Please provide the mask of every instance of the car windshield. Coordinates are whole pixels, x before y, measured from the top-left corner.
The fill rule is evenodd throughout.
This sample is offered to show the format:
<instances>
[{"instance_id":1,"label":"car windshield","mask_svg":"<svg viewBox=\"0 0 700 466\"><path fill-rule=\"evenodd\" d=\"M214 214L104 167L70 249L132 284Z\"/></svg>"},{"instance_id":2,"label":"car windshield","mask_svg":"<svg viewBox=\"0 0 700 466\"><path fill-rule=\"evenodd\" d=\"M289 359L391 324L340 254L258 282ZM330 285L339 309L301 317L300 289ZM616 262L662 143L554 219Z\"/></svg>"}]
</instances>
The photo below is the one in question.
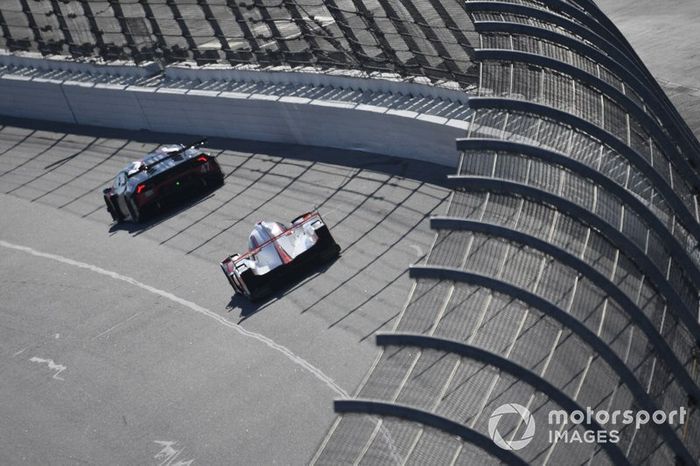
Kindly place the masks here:
<instances>
[{"instance_id":1,"label":"car windshield","mask_svg":"<svg viewBox=\"0 0 700 466\"><path fill-rule=\"evenodd\" d=\"M277 222L265 222L265 224L269 231L272 237L278 236L282 234L286 229L281 223Z\"/></svg>"},{"instance_id":2,"label":"car windshield","mask_svg":"<svg viewBox=\"0 0 700 466\"><path fill-rule=\"evenodd\" d=\"M276 222L270 222L264 221L258 223L250 234L248 244L249 250L253 250L259 247L264 243L274 237L281 235L286 229L283 224Z\"/></svg>"}]
</instances>

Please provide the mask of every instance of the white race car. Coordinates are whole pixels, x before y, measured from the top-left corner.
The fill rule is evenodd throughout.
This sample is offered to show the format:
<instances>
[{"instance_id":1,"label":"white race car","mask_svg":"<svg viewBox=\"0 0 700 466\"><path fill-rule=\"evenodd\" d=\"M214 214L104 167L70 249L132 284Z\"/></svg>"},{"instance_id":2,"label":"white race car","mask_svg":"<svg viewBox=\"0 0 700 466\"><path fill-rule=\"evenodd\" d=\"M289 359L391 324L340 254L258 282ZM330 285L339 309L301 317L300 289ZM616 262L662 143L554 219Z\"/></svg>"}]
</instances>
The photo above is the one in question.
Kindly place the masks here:
<instances>
[{"instance_id":1,"label":"white race car","mask_svg":"<svg viewBox=\"0 0 700 466\"><path fill-rule=\"evenodd\" d=\"M275 290L285 286L318 264L330 261L339 255L340 247L333 238L328 228L316 210L302 215L293 220L289 227L278 222L264 221L258 222L249 236L248 253L230 255L219 264L235 291L253 300L264 298Z\"/></svg>"}]
</instances>

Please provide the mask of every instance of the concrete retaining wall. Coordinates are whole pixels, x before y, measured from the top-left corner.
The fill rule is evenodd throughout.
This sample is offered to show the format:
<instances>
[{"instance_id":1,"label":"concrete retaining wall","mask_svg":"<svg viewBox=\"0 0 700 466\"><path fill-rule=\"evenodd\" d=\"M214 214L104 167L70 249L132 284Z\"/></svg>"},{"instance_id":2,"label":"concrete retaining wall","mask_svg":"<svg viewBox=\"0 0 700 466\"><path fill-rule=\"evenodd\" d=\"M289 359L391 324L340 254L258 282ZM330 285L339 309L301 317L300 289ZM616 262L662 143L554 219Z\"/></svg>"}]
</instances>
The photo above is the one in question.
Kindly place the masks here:
<instances>
[{"instance_id":1,"label":"concrete retaining wall","mask_svg":"<svg viewBox=\"0 0 700 466\"><path fill-rule=\"evenodd\" d=\"M180 65L165 67L164 74L166 78L179 80L200 81L225 80L247 82L258 82L263 81L271 84L288 85L303 85L386 93L423 96L466 104L468 100L468 94L456 87L456 83L450 87L434 86L427 83L409 82L387 73L367 73L359 71L340 70L336 72L320 72L316 70L297 69L293 71L286 67L271 67L263 69L241 66L235 68L227 67L206 66L200 68Z\"/></svg>"},{"instance_id":2,"label":"concrete retaining wall","mask_svg":"<svg viewBox=\"0 0 700 466\"><path fill-rule=\"evenodd\" d=\"M143 77L152 76L162 71L160 65L151 62L138 65L138 66L130 62L113 62L103 64L97 63L82 62L70 60L60 56L52 57L46 57L34 52L24 52L11 54L7 52L0 50L0 65L16 67L24 67L55 71L66 71L76 73L85 73L93 75L105 75L139 77Z\"/></svg>"},{"instance_id":3,"label":"concrete retaining wall","mask_svg":"<svg viewBox=\"0 0 700 466\"><path fill-rule=\"evenodd\" d=\"M141 129L181 134L224 137L351 149L422 160L454 167L457 159L454 139L465 136L466 122L412 112L338 101L311 100L297 97L196 90L192 89L101 83L85 79L84 73L77 78L46 78L36 74L26 75L11 69L0 76L0 114L17 117L137 130Z\"/></svg>"}]
</instances>

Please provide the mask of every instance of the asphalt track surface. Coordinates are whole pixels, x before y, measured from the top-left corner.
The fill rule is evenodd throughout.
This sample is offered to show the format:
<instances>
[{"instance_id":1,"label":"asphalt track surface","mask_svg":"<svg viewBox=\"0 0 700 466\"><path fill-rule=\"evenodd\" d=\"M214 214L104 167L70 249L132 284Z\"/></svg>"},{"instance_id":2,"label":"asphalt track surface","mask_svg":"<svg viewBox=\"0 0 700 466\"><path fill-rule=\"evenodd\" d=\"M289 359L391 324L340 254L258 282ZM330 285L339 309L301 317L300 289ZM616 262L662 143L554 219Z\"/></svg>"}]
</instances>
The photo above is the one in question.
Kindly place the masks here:
<instances>
[{"instance_id":1,"label":"asphalt track surface","mask_svg":"<svg viewBox=\"0 0 700 466\"><path fill-rule=\"evenodd\" d=\"M426 218L440 211L449 191L440 186L447 168L373 155L315 148L216 140L209 142L227 175L224 187L144 225L110 226L111 220L102 203L101 190L120 168L162 142L179 141L177 136L5 121L0 128L0 403L0 464L303 464L309 460L334 419L332 400L354 392L378 353L371 336L378 330L387 328L403 306L411 283L405 270L428 250L433 238ZM233 295L217 263L228 253L243 249L253 222L262 219L289 220L317 204L344 251L340 259L257 307Z\"/></svg>"}]
</instances>

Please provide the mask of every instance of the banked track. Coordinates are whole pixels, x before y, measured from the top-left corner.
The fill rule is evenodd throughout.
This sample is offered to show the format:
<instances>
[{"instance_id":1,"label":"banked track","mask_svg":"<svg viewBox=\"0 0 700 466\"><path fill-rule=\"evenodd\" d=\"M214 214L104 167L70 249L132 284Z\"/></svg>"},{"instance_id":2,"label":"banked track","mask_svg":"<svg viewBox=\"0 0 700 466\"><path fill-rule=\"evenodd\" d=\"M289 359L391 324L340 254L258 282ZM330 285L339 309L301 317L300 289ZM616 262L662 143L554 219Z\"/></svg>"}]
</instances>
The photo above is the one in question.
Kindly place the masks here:
<instances>
[{"instance_id":1,"label":"banked track","mask_svg":"<svg viewBox=\"0 0 700 466\"><path fill-rule=\"evenodd\" d=\"M338 418L314 457L313 464L490 464L499 462L541 464L696 464L700 458L698 414L698 302L700 225L698 221L698 142L624 38L594 4L587 0L464 1L464 6L480 39L472 57L479 67L479 86L469 105L475 110L468 136L456 143L461 153L456 174L448 178L453 191L445 214L431 220L437 236L425 262L411 268L414 287L393 332L376 336L382 351L354 398L336 403ZM547 440L547 413L552 409L586 409L688 409L691 415L683 426L622 427L618 444L555 444ZM530 410L541 430L523 450L506 453L488 440L487 419L498 406L518 402ZM504 439L520 439L525 425L503 418L497 427ZM557 429L581 433L592 426L566 424Z\"/></svg>"},{"instance_id":2,"label":"banked track","mask_svg":"<svg viewBox=\"0 0 700 466\"><path fill-rule=\"evenodd\" d=\"M209 309L218 319L195 313L130 285L2 246L2 353L0 393L15 408L3 407L0 463L68 461L146 463L164 447L154 441L177 441L174 449L187 448L179 460L206 464L307 462L332 420L331 402L335 392L284 357L216 322L223 322L264 336L309 361L349 393L358 383L374 358L373 334L394 320L410 287L406 268L428 250L432 239L427 216L440 211L449 193L443 185L447 169L383 156L308 147L210 139L209 144L227 176L225 185L213 193L141 226L127 224L113 229L100 192L119 169L161 143L186 137L1 119L0 126L0 198L3 213L0 240L116 272ZM344 250L341 259L255 307L233 293L216 263L227 254L244 248L253 223L263 218L285 221L317 205ZM31 357L52 360L68 368L55 379Z\"/></svg>"},{"instance_id":3,"label":"banked track","mask_svg":"<svg viewBox=\"0 0 700 466\"><path fill-rule=\"evenodd\" d=\"M697 141L621 34L590 0L431 1L429 10L439 13L447 50L437 50L421 9L398 10L390 0L368 7L354 0L340 9L337 1L314 5L333 15L332 34L295 12L295 2L283 3L299 33L286 37L269 13L283 7L264 2L253 5L272 36L253 36L241 20L240 38L248 42L252 50L226 50L224 36L211 25L223 48L211 54L192 41L183 57L166 43L175 36L158 35L157 49L172 59L191 58L205 64L212 54L233 63L305 65L314 59L320 66L396 72L401 75L455 81L465 87L477 83L468 134L456 144L461 153L457 173L448 179L453 190L445 213L430 222L437 235L424 263L409 270L415 285L392 333L376 337L383 350L353 399L335 403L340 415L312 458L315 464L378 463L490 464L498 462L548 464L615 463L696 464L700 456L696 406L700 392L697 375L699 252ZM540 432L524 450L505 453L488 440L487 420L495 408L508 402L525 405L543 427L549 409L689 409L685 426L646 426L639 430L623 428L619 444L552 444ZM498 428L506 438L518 438L525 426L503 420ZM181 30L189 25L174 2L165 2ZM57 45L81 56L63 27L64 41ZM40 28L32 27L37 49L47 52ZM189 254L206 250L208 228ZM133 37L127 35L122 50L138 51ZM50 1L53 17L60 18L62 6ZM109 44L98 43L100 55L115 51ZM256 41L273 40L273 52ZM114 34L124 34L128 25L117 24ZM585 426L566 426L561 429L582 432ZM177 243L178 231L163 241ZM50 196L38 192L32 199L44 200ZM148 21L159 19L146 11ZM289 50L295 42L303 50Z\"/></svg>"},{"instance_id":4,"label":"banked track","mask_svg":"<svg viewBox=\"0 0 700 466\"><path fill-rule=\"evenodd\" d=\"M112 227L101 196L102 187L108 186L116 172L165 141L179 140L185 137L170 134L144 133L2 119L0 129L0 179L2 193L35 203L47 205L85 220L103 223L109 235L127 235L144 238L159 246L211 262L213 269L224 256L245 247L252 225L260 219L277 219L285 223L302 211L317 207L326 217L347 254L346 259L353 264L319 289L308 283L313 290L297 303L303 313L326 309L333 312L327 316L329 326L347 328L363 342L392 318L390 302L401 297L407 286L399 284L407 272L400 264L410 264L426 252L432 239L426 229L428 216L447 199L448 191L443 187L446 168L377 155L362 158L352 152L308 147L210 139L211 152L217 156L226 177L225 187L141 225L126 224ZM261 306L253 306L237 296L229 305L232 318L242 319L275 307L276 298ZM352 288L352 296L365 295L365 300L349 303L340 283ZM352 323L358 311L364 316ZM220 285L228 284L222 274Z\"/></svg>"}]
</instances>

